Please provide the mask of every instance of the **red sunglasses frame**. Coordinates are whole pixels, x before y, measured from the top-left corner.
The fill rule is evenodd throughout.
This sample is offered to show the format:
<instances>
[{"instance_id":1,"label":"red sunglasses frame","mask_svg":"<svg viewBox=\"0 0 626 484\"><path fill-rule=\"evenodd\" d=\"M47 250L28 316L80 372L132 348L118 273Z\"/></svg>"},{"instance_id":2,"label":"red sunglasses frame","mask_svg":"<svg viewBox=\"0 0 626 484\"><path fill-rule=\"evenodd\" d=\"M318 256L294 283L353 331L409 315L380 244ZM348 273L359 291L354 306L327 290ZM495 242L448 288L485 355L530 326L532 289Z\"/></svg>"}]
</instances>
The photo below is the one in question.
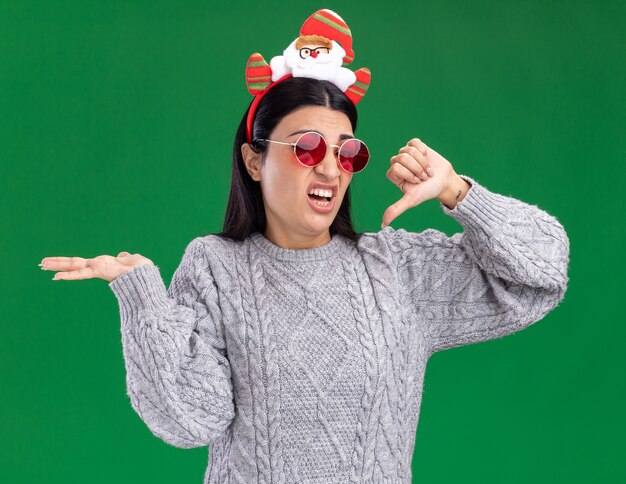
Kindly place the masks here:
<instances>
[{"instance_id":1,"label":"red sunglasses frame","mask_svg":"<svg viewBox=\"0 0 626 484\"><path fill-rule=\"evenodd\" d=\"M296 151L297 146L302 137L307 135L312 134L320 138L326 146L326 150L328 147L339 148L334 154L340 168L344 171L351 174L360 173L368 166L370 158L371 158L369 149L363 141L357 138L350 138L345 140L339 145L329 144L321 134L313 131L307 131L309 132L302 133L295 142L284 142L267 139L259 139L255 141L263 141L285 145L292 146L294 155L300 164L307 168L317 167L323 161L323 157L316 165L305 165L298 157ZM367 161L362 169L357 171L349 171L344 168L340 158L341 149L348 141L358 141L367 151L368 157Z\"/></svg>"}]
</instances>

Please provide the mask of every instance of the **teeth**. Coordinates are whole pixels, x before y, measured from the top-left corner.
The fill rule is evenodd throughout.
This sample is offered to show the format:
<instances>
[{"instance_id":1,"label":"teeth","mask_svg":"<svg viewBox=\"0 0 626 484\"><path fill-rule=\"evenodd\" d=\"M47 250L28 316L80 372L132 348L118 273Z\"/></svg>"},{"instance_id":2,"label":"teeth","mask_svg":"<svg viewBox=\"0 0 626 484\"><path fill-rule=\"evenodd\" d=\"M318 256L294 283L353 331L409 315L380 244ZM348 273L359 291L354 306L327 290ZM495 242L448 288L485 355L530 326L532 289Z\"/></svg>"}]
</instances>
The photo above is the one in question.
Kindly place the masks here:
<instances>
[{"instance_id":1,"label":"teeth","mask_svg":"<svg viewBox=\"0 0 626 484\"><path fill-rule=\"evenodd\" d=\"M317 189L317 188L310 191L309 194L314 194L319 196L328 197L332 197L332 190L327 190Z\"/></svg>"},{"instance_id":2,"label":"teeth","mask_svg":"<svg viewBox=\"0 0 626 484\"><path fill-rule=\"evenodd\" d=\"M325 207L330 205L330 202L328 201L321 202L319 201L314 201L315 204L319 206Z\"/></svg>"}]
</instances>

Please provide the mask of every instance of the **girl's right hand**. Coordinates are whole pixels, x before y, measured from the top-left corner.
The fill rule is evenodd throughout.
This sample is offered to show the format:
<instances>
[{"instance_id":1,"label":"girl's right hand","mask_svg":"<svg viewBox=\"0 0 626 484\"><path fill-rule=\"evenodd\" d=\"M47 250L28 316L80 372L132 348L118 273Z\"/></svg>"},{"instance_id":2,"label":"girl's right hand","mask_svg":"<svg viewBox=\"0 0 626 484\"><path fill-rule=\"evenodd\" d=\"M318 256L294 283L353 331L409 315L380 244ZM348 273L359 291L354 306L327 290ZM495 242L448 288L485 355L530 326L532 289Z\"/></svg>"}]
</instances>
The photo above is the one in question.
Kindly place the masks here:
<instances>
[{"instance_id":1,"label":"girl's right hand","mask_svg":"<svg viewBox=\"0 0 626 484\"><path fill-rule=\"evenodd\" d=\"M145 264L154 265L152 261L139 254L131 254L127 252L120 252L117 257L106 255L102 255L89 259L78 257L47 257L42 260L40 265L42 270L48 270L63 271L56 273L53 279L78 280L93 278L100 278L110 282L122 274L130 270L139 265Z\"/></svg>"}]
</instances>

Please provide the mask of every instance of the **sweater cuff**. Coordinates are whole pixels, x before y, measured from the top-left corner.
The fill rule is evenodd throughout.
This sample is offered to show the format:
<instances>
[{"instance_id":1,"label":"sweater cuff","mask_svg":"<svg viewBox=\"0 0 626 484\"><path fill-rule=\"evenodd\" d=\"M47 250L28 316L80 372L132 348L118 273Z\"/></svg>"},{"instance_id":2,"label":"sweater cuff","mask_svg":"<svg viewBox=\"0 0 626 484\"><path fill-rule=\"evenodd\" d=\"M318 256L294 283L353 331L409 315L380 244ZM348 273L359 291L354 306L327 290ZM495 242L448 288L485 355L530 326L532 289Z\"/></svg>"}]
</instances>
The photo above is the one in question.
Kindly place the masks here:
<instances>
[{"instance_id":1,"label":"sweater cuff","mask_svg":"<svg viewBox=\"0 0 626 484\"><path fill-rule=\"evenodd\" d=\"M465 196L461 201L457 203L454 209L449 208L440 202L440 205L444 213L451 216L461 224L464 228L478 229L491 226L497 227L505 223L507 217L506 213L507 205L503 203L502 196L492 192L467 175L458 175L472 185Z\"/></svg>"},{"instance_id":2,"label":"sweater cuff","mask_svg":"<svg viewBox=\"0 0 626 484\"><path fill-rule=\"evenodd\" d=\"M145 311L158 311L166 309L170 303L167 294L167 290L160 274L160 270L157 266L148 264L141 264L122 274L109 283L109 286L117 298L123 312L133 314Z\"/></svg>"}]
</instances>

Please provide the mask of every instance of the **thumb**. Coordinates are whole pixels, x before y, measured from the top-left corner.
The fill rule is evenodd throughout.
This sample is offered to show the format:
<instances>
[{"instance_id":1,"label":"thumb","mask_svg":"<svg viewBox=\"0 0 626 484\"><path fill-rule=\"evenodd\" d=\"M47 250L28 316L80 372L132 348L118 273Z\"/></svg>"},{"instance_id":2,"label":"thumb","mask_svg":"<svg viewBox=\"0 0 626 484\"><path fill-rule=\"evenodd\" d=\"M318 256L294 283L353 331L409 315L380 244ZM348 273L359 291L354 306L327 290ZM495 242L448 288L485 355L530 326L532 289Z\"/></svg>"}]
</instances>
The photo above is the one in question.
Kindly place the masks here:
<instances>
[{"instance_id":1,"label":"thumb","mask_svg":"<svg viewBox=\"0 0 626 484\"><path fill-rule=\"evenodd\" d=\"M391 222L408 209L418 205L422 202L419 200L416 204L415 198L410 195L405 193L403 197L399 200L387 208L383 215L382 223L381 228L383 229L387 226L391 224Z\"/></svg>"}]
</instances>

